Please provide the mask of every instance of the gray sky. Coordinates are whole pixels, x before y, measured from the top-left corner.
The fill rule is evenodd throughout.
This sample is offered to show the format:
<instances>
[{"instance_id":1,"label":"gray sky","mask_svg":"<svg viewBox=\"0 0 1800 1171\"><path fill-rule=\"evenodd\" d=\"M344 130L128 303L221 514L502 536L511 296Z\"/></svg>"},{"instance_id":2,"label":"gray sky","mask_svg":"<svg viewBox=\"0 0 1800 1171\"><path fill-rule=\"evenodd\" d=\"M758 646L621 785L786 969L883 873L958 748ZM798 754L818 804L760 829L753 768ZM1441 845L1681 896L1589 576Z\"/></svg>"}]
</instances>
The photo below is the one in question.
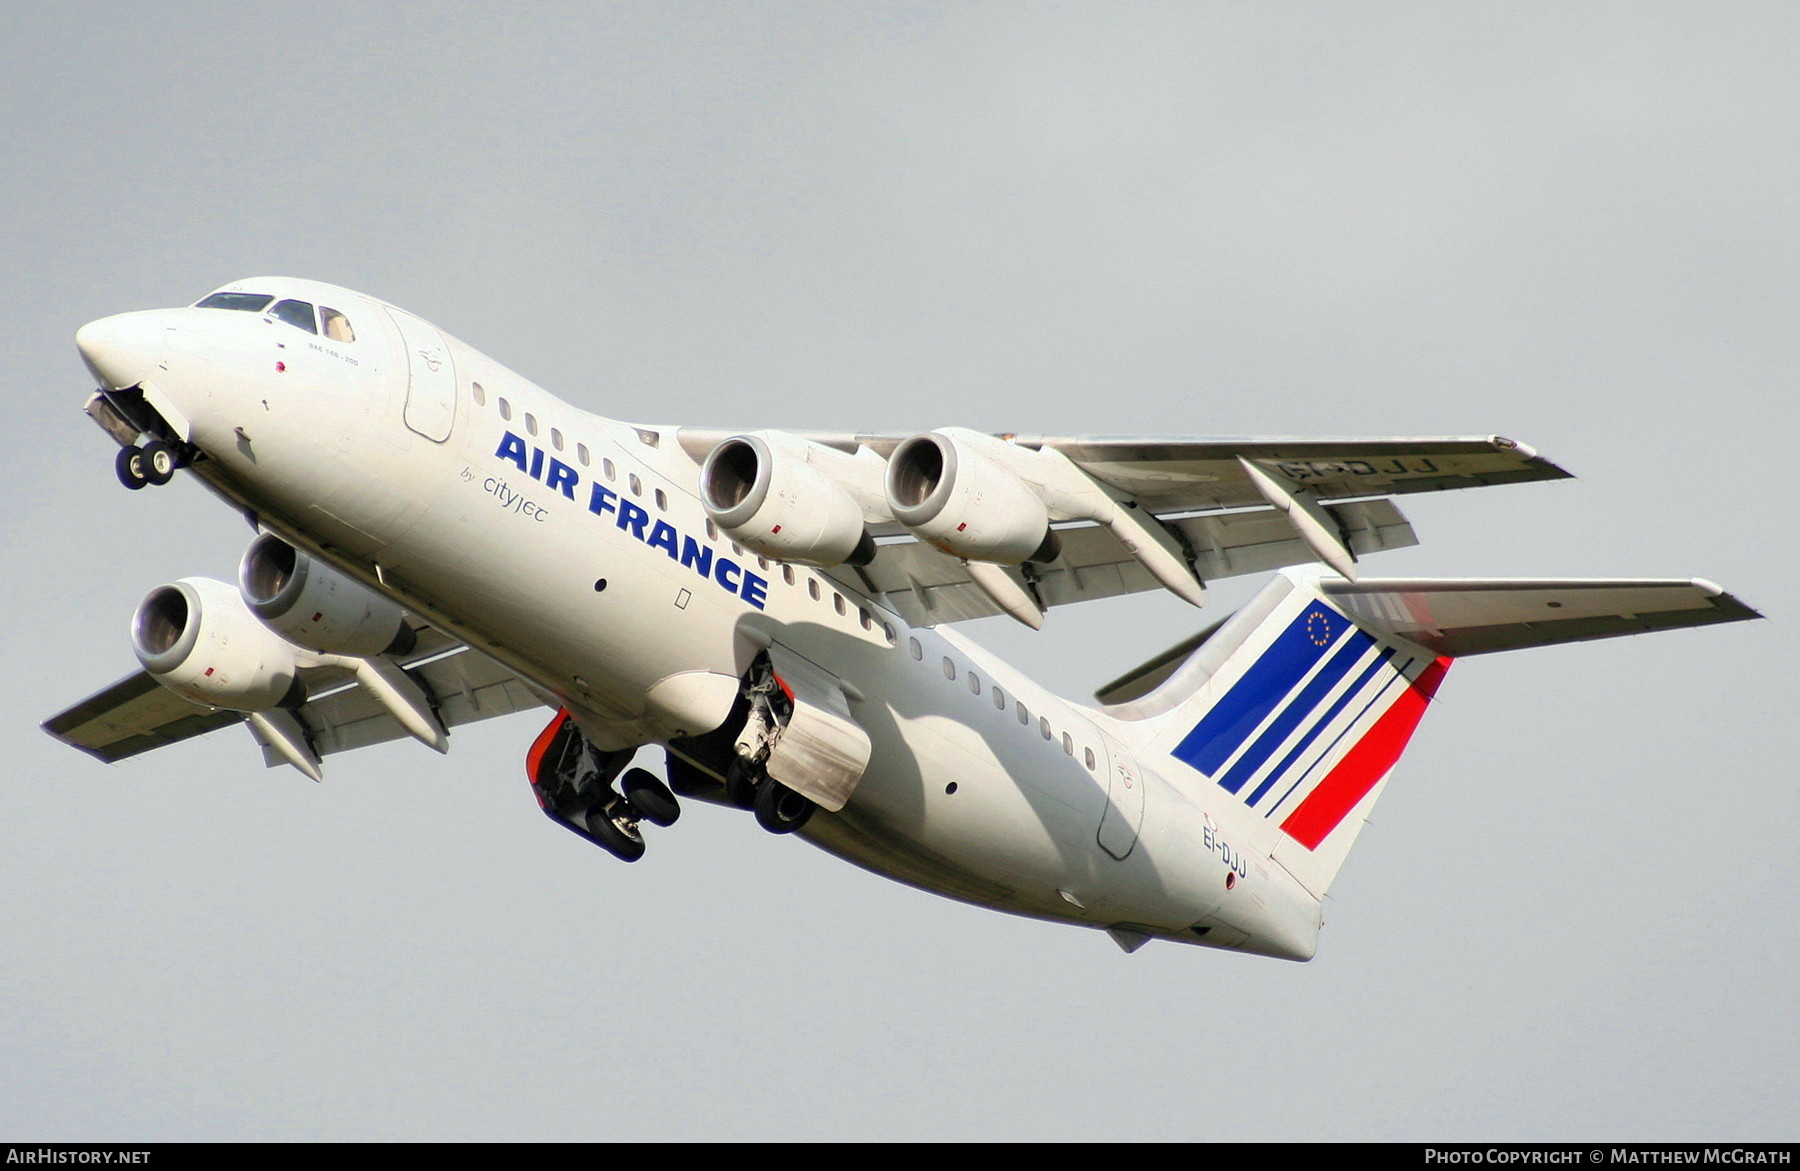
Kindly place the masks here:
<instances>
[{"instance_id":1,"label":"gray sky","mask_svg":"<svg viewBox=\"0 0 1800 1171\"><path fill-rule=\"evenodd\" d=\"M8 5L0 10L0 253L16 293L3 323L5 400L15 439L1 475L7 781L0 793L0 1139L391 1138L1794 1138L1796 1010L1793 538L1785 443L1795 426L1800 15L1791 4L1557 5ZM1319 959L1304 966L1158 944L1126 958L1103 936L974 910L876 879L727 811L697 806L630 868L548 824L527 794L521 759L541 720L523 716L460 730L448 760L403 743L330 760L325 785L264 768L239 730L107 768L49 741L37 721L133 668L125 623L148 588L193 572L229 577L250 533L193 484L128 496L111 478L111 443L79 413L88 384L70 337L94 316L172 304L257 272L329 279L404 305L579 405L620 418L726 426L1187 434L1510 434L1582 479L1407 502L1424 544L1369 565L1383 574L1705 575L1773 615L1772 622L1475 659L1455 669L1329 900ZM990 619L972 633L1077 697L1206 621L1172 598L1147 597L1054 612L1042 635Z\"/></svg>"}]
</instances>

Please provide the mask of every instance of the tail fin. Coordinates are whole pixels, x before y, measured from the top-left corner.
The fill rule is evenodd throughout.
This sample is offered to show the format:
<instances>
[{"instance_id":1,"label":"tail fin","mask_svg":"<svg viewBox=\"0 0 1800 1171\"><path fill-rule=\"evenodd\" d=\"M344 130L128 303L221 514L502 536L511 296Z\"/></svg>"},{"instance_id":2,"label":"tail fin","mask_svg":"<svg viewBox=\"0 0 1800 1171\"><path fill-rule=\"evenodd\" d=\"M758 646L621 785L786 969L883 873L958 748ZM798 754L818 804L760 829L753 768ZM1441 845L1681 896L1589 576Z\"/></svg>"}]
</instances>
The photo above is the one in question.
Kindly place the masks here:
<instances>
[{"instance_id":1,"label":"tail fin","mask_svg":"<svg viewBox=\"0 0 1800 1171\"><path fill-rule=\"evenodd\" d=\"M1700 581L1346 580L1311 569L1285 570L1241 612L1206 633L1179 663L1164 655L1102 690L1102 701L1127 701L1110 708L1142 761L1191 795L1255 852L1271 857L1318 898L1330 885L1455 656L1752 618L1760 615L1713 584Z\"/></svg>"}]
</instances>

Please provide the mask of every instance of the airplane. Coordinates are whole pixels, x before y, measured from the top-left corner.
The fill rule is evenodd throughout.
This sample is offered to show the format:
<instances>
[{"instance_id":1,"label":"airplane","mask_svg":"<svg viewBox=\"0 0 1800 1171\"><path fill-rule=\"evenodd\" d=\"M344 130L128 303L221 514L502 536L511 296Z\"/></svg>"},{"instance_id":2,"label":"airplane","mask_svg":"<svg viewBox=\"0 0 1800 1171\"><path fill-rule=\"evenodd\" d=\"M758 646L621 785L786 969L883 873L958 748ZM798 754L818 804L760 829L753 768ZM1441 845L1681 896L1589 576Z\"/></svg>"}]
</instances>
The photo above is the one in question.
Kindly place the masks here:
<instances>
[{"instance_id":1,"label":"airplane","mask_svg":"<svg viewBox=\"0 0 1800 1171\"><path fill-rule=\"evenodd\" d=\"M1324 439L993 435L951 426L914 435L740 431L618 422L567 404L422 319L376 298L315 281L273 277L234 281L186 307L113 315L80 327L75 342L98 386L85 410L120 445L114 469L126 489L163 485L185 470L255 529L234 584L192 576L151 589L134 613L130 638L142 669L43 723L55 738L109 763L242 723L269 764L319 780L328 755L408 736L444 753L455 726L524 710L554 713L526 754L527 787L550 820L628 862L691 801L748 811L754 823L916 888L1004 912L1104 931L1128 953L1155 939L1301 961L1316 954L1323 899L1452 662L1484 653L1761 617L1721 587L1700 579L1376 579L1359 573L1365 557L1418 542L1393 498L1413 493L1559 479L1569 474L1525 445L1503 437ZM1159 588L1201 607L1209 581L1271 573L1251 602L1077 702L1052 694L957 631L960 621L1001 614L1040 629L1053 608ZM663 776L631 763L644 747L662 749Z\"/></svg>"}]
</instances>

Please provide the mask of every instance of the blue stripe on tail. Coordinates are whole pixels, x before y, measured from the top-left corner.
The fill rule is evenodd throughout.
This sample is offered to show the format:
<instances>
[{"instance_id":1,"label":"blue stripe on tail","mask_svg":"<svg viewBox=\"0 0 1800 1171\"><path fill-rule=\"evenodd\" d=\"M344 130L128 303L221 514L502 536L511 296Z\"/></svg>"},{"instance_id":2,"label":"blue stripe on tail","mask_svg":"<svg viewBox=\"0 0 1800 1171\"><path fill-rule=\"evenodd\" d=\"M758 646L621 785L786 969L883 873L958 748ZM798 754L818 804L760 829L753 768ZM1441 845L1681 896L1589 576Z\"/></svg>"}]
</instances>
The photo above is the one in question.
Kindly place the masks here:
<instances>
[{"instance_id":1,"label":"blue stripe on tail","mask_svg":"<svg viewBox=\"0 0 1800 1171\"><path fill-rule=\"evenodd\" d=\"M1338 641L1338 649L1299 694L1284 708L1218 782L1231 793L1237 793L1257 770L1287 738L1292 731L1319 706L1332 688L1373 645L1373 639L1359 630ZM1266 780L1258 793L1267 788ZM1254 804L1256 796L1252 795L1249 803Z\"/></svg>"},{"instance_id":2,"label":"blue stripe on tail","mask_svg":"<svg viewBox=\"0 0 1800 1171\"><path fill-rule=\"evenodd\" d=\"M1355 696L1359 695L1379 669L1394 656L1394 647L1384 647L1375 660L1351 686L1347 688L1253 792L1246 802L1253 807L1266 794L1274 783L1287 772L1322 732Z\"/></svg>"},{"instance_id":3,"label":"blue stripe on tail","mask_svg":"<svg viewBox=\"0 0 1800 1171\"><path fill-rule=\"evenodd\" d=\"M1352 626L1347 619L1316 602L1293 620L1246 672L1208 712L1173 751L1173 755L1210 777L1223 765L1297 683L1324 657L1332 643Z\"/></svg>"}]
</instances>

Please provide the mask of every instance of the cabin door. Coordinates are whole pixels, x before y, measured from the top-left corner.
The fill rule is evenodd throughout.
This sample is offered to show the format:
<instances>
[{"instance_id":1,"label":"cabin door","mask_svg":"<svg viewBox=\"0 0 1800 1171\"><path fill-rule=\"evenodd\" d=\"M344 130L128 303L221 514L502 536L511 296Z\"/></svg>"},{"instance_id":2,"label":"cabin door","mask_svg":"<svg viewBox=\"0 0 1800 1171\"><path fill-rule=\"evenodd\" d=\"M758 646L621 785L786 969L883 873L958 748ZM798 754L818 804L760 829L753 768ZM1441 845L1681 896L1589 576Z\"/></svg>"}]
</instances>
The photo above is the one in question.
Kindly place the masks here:
<instances>
[{"instance_id":1,"label":"cabin door","mask_svg":"<svg viewBox=\"0 0 1800 1171\"><path fill-rule=\"evenodd\" d=\"M1097 833L1098 842L1102 849L1116 859L1123 861L1135 847L1144 814L1145 789L1143 775L1138 769L1133 755L1123 744L1102 735L1106 761L1106 802Z\"/></svg>"},{"instance_id":2,"label":"cabin door","mask_svg":"<svg viewBox=\"0 0 1800 1171\"><path fill-rule=\"evenodd\" d=\"M454 367L449 349L441 334L432 326L402 311L390 308L388 312L399 330L406 353L409 380L403 420L408 428L434 442L444 442L450 435L455 413L457 384Z\"/></svg>"}]
</instances>

